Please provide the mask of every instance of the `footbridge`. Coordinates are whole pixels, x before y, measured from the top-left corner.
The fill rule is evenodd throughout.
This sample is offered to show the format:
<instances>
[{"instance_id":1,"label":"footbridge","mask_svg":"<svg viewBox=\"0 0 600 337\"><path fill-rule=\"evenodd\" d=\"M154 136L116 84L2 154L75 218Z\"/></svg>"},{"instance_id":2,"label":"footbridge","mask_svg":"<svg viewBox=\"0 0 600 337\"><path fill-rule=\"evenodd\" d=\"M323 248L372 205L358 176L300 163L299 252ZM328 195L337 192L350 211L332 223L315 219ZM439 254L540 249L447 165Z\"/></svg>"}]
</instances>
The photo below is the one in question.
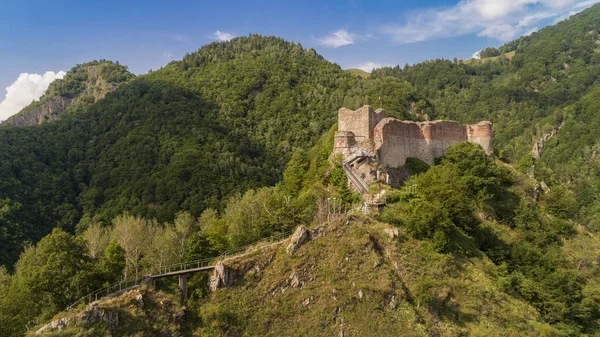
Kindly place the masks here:
<instances>
[{"instance_id":1,"label":"footbridge","mask_svg":"<svg viewBox=\"0 0 600 337\"><path fill-rule=\"evenodd\" d=\"M286 231L286 232L268 237L245 246L227 251L216 257L157 267L153 272L142 277L128 280L123 280L114 284L101 288L86 295L70 305L65 309L68 310L82 303L88 304L101 299L113 297L125 292L136 288L144 284L154 285L155 280L163 278L177 276L179 279L179 287L185 297L187 297L187 276L195 273L213 270L219 261L220 262L240 258L254 252L259 248L282 243L294 231Z\"/></svg>"}]
</instances>

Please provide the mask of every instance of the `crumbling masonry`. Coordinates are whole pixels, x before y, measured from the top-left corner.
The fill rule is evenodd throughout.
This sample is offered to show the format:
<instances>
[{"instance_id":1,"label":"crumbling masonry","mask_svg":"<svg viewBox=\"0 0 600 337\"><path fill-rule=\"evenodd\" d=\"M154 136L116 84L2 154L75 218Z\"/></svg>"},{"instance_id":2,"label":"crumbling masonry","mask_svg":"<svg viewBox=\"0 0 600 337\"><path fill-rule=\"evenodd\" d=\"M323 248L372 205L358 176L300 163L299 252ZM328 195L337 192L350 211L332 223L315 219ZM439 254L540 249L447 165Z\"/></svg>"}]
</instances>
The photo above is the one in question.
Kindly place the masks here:
<instances>
[{"instance_id":1,"label":"crumbling masonry","mask_svg":"<svg viewBox=\"0 0 600 337\"><path fill-rule=\"evenodd\" d=\"M397 188L406 177L406 170L402 170L408 157L417 158L433 166L436 158L442 157L450 145L467 141L479 144L488 154L492 154L492 124L488 121L483 121L476 124L464 125L454 121L441 120L421 122L403 121L393 118L386 117L385 111L381 109L375 111L368 105L354 111L344 108L340 109L338 115L338 131L335 135L334 153L343 155L344 168L353 186L363 195L368 194L368 186L375 181L382 181Z\"/></svg>"}]
</instances>

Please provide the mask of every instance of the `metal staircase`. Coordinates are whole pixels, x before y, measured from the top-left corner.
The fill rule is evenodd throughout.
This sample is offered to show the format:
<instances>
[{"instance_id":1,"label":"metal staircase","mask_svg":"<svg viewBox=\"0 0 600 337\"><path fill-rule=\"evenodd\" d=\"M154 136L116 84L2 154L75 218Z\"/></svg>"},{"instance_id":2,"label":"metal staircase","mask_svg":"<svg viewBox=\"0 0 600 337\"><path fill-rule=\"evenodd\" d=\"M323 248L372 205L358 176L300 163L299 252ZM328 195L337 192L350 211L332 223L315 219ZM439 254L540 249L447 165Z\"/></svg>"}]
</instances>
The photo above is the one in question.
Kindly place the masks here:
<instances>
[{"instance_id":1,"label":"metal staircase","mask_svg":"<svg viewBox=\"0 0 600 337\"><path fill-rule=\"evenodd\" d=\"M350 180L353 185L357 190L360 194L364 196L369 194L369 188L362 178L360 178L356 172L346 163L343 163L343 168L347 176Z\"/></svg>"}]
</instances>

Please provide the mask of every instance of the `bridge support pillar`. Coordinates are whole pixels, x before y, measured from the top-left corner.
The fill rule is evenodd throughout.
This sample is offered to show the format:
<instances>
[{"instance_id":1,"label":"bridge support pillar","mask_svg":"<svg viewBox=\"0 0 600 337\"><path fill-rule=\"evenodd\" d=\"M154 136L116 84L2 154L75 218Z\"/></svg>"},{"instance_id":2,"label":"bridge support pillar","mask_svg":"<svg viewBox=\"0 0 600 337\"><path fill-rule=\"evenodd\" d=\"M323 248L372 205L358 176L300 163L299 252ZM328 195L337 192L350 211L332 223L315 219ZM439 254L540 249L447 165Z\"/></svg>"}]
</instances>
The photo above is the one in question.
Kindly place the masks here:
<instances>
[{"instance_id":1,"label":"bridge support pillar","mask_svg":"<svg viewBox=\"0 0 600 337\"><path fill-rule=\"evenodd\" d=\"M185 274L180 274L179 277L179 287L182 293L184 299L187 299L187 275Z\"/></svg>"}]
</instances>

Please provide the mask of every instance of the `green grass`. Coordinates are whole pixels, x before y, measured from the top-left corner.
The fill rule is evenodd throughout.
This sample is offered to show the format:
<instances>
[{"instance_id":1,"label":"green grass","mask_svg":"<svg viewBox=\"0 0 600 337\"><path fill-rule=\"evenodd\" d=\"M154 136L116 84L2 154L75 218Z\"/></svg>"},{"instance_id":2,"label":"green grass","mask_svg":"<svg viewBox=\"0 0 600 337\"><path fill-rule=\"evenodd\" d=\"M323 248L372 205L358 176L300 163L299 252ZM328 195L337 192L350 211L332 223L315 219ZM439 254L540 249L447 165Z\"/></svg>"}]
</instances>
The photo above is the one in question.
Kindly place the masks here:
<instances>
[{"instance_id":1,"label":"green grass","mask_svg":"<svg viewBox=\"0 0 600 337\"><path fill-rule=\"evenodd\" d=\"M370 75L370 73L361 69L355 68L352 68L345 70L355 75L359 76L363 78L368 78Z\"/></svg>"},{"instance_id":2,"label":"green grass","mask_svg":"<svg viewBox=\"0 0 600 337\"><path fill-rule=\"evenodd\" d=\"M318 226L321 235L301 246L292 257L286 251L287 242L263 247L257 252L224 263L238 274L233 285L192 299L182 308L178 303L177 296L153 291L145 291L143 303L136 299L134 292L100 303L101 309L119 312L119 327L112 336L147 336L171 334L202 336L337 336L348 336L559 336L555 329L540 321L536 310L525 302L502 291L498 286L498 268L482 254L469 258L436 252L428 242L414 239L400 228L398 238L392 239L384 231L392 226L365 216L353 216ZM108 333L106 324L98 323L91 327L74 326L50 336L100 336ZM564 244L576 259L586 255L585 246L592 240L583 231L577 239ZM509 230L501 226L494 226L500 235L512 235ZM192 287L206 287L206 277L197 276L201 282ZM290 285L294 275L300 280L300 287ZM588 249L596 249L597 243Z\"/></svg>"},{"instance_id":3,"label":"green grass","mask_svg":"<svg viewBox=\"0 0 600 337\"><path fill-rule=\"evenodd\" d=\"M486 258L465 259L435 252L424 242L412 239L400 230L400 239L392 240L384 231L389 225L366 219L344 219L324 227L325 235L303 245L292 258L287 255L283 245L254 259L237 261L229 267L238 270L250 270L232 287L218 290L197 304L203 325L196 329L196 336L220 336L228 331L233 335L256 336L325 336L340 335L343 330L345 336L425 336L429 335L452 336L466 335L483 336L507 335L536 336L552 335L555 331L550 326L539 322L536 311L526 303L510 296L496 287L496 267ZM293 275L297 275L303 285L295 289L290 283Z\"/></svg>"}]
</instances>

